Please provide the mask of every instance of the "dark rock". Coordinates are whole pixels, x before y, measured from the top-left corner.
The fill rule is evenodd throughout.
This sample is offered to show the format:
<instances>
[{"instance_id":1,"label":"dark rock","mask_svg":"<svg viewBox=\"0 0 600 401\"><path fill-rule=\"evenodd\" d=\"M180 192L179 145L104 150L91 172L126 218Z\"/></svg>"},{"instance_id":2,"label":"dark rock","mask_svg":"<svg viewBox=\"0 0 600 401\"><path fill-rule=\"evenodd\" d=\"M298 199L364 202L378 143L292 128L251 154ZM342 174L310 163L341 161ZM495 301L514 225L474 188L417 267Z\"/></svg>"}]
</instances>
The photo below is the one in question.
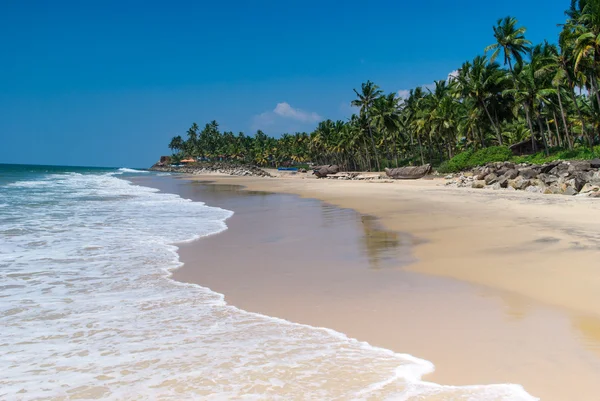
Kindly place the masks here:
<instances>
[{"instance_id":1,"label":"dark rock","mask_svg":"<svg viewBox=\"0 0 600 401\"><path fill-rule=\"evenodd\" d=\"M499 184L501 188L506 188L508 184L508 179L506 176L502 176L497 179L497 184Z\"/></svg>"},{"instance_id":2,"label":"dark rock","mask_svg":"<svg viewBox=\"0 0 600 401\"><path fill-rule=\"evenodd\" d=\"M324 178L331 174L337 174L339 171L339 167L336 165L325 165L327 166L323 166L315 167L313 170L314 175L318 178Z\"/></svg>"},{"instance_id":3,"label":"dark rock","mask_svg":"<svg viewBox=\"0 0 600 401\"><path fill-rule=\"evenodd\" d=\"M550 185L557 182L558 181L558 177L555 176L550 174L542 173L540 175L539 173L538 179L545 183L543 184Z\"/></svg>"},{"instance_id":4,"label":"dark rock","mask_svg":"<svg viewBox=\"0 0 600 401\"><path fill-rule=\"evenodd\" d=\"M514 179L519 175L519 171L516 169L510 169L503 175L508 179Z\"/></svg>"},{"instance_id":5,"label":"dark rock","mask_svg":"<svg viewBox=\"0 0 600 401\"><path fill-rule=\"evenodd\" d=\"M423 177L431 172L431 165L427 164L422 166L415 166L403 167L391 169L386 168L385 171L387 176L394 179L418 179Z\"/></svg>"},{"instance_id":6,"label":"dark rock","mask_svg":"<svg viewBox=\"0 0 600 401\"><path fill-rule=\"evenodd\" d=\"M591 169L591 163L588 161L571 161L569 165L568 166L568 170L569 174L574 174L581 171L590 171Z\"/></svg>"},{"instance_id":7,"label":"dark rock","mask_svg":"<svg viewBox=\"0 0 600 401\"><path fill-rule=\"evenodd\" d=\"M541 173L546 174L556 167L561 163L560 161L556 161L554 162L553 162L543 165L540 170Z\"/></svg>"},{"instance_id":8,"label":"dark rock","mask_svg":"<svg viewBox=\"0 0 600 401\"><path fill-rule=\"evenodd\" d=\"M484 180L487 186L495 183L496 181L497 183L498 176L496 175L497 174L491 173L484 177Z\"/></svg>"},{"instance_id":9,"label":"dark rock","mask_svg":"<svg viewBox=\"0 0 600 401\"><path fill-rule=\"evenodd\" d=\"M497 176L502 176L507 173L510 169L507 167L503 166L499 168L495 171L495 173Z\"/></svg>"},{"instance_id":10,"label":"dark rock","mask_svg":"<svg viewBox=\"0 0 600 401\"><path fill-rule=\"evenodd\" d=\"M596 158L590 161L590 167L593 168L600 168L600 158Z\"/></svg>"},{"instance_id":11,"label":"dark rock","mask_svg":"<svg viewBox=\"0 0 600 401\"><path fill-rule=\"evenodd\" d=\"M519 171L519 175L523 177L525 179L530 179L535 178L538 176L539 172L533 168L526 168Z\"/></svg>"}]
</instances>

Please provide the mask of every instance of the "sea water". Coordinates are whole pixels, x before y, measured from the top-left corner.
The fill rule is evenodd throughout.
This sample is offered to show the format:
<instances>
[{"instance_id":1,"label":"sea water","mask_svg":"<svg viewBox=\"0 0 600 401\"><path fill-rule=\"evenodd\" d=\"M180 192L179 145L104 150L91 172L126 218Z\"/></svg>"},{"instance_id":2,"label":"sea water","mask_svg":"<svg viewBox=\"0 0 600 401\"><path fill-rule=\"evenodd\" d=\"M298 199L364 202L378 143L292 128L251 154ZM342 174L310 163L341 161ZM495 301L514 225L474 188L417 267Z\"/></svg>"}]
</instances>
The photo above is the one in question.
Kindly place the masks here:
<instances>
[{"instance_id":1,"label":"sea water","mask_svg":"<svg viewBox=\"0 0 600 401\"><path fill-rule=\"evenodd\" d=\"M137 170L0 165L0 400L83 399L140 400L229 399L382 400L534 400L521 386L506 384L479 386L443 386L422 381L422 376L435 368L431 362L372 346L328 329L306 326L240 310L225 303L222 295L200 286L171 281L169 272L179 266L176 244L197 239L227 229L226 220L233 212L130 183L124 178L137 174L155 174Z\"/></svg>"}]
</instances>

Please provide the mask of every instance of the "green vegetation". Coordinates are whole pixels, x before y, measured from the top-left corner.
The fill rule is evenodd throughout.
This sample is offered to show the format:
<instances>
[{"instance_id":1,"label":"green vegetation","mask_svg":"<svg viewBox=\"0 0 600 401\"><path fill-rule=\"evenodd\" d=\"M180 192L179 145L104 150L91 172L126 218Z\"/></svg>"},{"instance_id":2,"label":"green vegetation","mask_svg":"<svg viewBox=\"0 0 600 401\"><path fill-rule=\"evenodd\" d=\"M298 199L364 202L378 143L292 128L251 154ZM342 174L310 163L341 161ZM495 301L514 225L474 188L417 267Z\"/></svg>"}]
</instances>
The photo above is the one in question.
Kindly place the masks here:
<instances>
[{"instance_id":1,"label":"green vegetation","mask_svg":"<svg viewBox=\"0 0 600 401\"><path fill-rule=\"evenodd\" d=\"M597 155L600 130L600 0L572 0L556 45L545 42L534 45L526 38L526 29L513 17L501 18L493 28L493 42L485 49L486 53L466 62L446 80L435 81L433 88L413 88L407 97L401 99L394 93L386 94L370 80L354 91L356 97L351 103L358 111L347 121L322 121L312 133L283 134L278 138L269 137L261 131L252 136L220 131L215 120L201 129L195 124L188 130L186 139L179 136L173 138L169 146L178 158L195 157L202 159L248 162L264 166L277 166L311 162L319 164L337 164L348 170L379 170L385 167L430 163L448 172L492 161L509 160L540 162L556 159L591 158ZM530 139L535 155L514 159L507 146Z\"/></svg>"},{"instance_id":2,"label":"green vegetation","mask_svg":"<svg viewBox=\"0 0 600 401\"><path fill-rule=\"evenodd\" d=\"M589 160L595 158L597 154L600 154L600 146L595 146L593 151L586 147L579 147L571 150L559 148L550 148L548 155L543 151L531 155L523 156L513 156L512 152L506 147L497 146L481 149L477 151L468 150L457 155L447 161L442 163L436 170L441 173L455 173L461 171L470 169L474 167L486 165L487 163L508 161L516 163L542 164L560 160Z\"/></svg>"}]
</instances>

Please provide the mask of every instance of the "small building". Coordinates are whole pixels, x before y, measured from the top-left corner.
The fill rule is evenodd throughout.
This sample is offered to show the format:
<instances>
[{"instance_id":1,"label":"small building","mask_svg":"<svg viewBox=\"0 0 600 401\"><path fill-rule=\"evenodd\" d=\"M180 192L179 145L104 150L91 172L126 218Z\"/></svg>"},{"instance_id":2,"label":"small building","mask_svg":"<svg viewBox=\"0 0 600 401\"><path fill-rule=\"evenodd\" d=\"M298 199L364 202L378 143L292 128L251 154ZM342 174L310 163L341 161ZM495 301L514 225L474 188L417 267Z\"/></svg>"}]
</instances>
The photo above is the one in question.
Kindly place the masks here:
<instances>
[{"instance_id":1,"label":"small building","mask_svg":"<svg viewBox=\"0 0 600 401\"><path fill-rule=\"evenodd\" d=\"M509 147L513 154L517 156L533 154L542 150L543 148L543 144L535 138L535 150L534 150L531 136L529 138L520 142L514 144Z\"/></svg>"}]
</instances>

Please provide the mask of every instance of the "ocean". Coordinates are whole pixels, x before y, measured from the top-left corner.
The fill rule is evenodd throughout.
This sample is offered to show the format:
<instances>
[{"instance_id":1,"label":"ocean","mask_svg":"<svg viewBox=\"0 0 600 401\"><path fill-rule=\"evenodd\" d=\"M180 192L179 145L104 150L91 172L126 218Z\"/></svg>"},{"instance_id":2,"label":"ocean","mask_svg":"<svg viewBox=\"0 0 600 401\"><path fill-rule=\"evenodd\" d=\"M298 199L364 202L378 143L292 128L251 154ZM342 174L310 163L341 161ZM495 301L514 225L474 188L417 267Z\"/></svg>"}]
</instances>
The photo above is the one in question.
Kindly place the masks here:
<instances>
[{"instance_id":1,"label":"ocean","mask_svg":"<svg viewBox=\"0 0 600 401\"><path fill-rule=\"evenodd\" d=\"M435 368L431 362L371 346L329 329L303 325L244 311L226 304L222 295L201 286L171 281L170 272L180 266L176 245L227 230L226 222L233 212L130 183L126 178L155 173L139 170L44 166L0 165L0 374L0 400L59 400L84 399L129 400L227 400L232 399L267 400L535 400L519 385L444 386L423 381L421 377Z\"/></svg>"}]
</instances>

